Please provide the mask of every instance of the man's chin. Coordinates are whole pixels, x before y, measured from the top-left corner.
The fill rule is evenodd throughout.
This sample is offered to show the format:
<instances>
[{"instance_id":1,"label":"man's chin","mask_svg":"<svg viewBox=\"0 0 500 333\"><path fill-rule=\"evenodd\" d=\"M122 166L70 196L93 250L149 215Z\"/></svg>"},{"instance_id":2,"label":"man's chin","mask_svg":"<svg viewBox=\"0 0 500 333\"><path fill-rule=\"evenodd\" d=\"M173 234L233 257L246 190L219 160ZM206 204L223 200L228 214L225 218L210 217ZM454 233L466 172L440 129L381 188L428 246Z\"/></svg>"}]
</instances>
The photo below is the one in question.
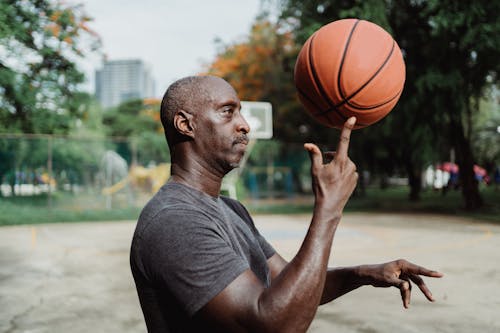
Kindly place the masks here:
<instances>
[{"instance_id":1,"label":"man's chin","mask_svg":"<svg viewBox=\"0 0 500 333\"><path fill-rule=\"evenodd\" d=\"M236 168L242 167L241 166L245 151L243 150L244 151L235 152L230 159L227 160L227 164L226 164L229 170L228 169L226 173L227 173Z\"/></svg>"},{"instance_id":2,"label":"man's chin","mask_svg":"<svg viewBox=\"0 0 500 333\"><path fill-rule=\"evenodd\" d=\"M236 168L239 168L240 166L240 161L236 162L234 162L229 164L229 165L231 169L230 171Z\"/></svg>"}]
</instances>

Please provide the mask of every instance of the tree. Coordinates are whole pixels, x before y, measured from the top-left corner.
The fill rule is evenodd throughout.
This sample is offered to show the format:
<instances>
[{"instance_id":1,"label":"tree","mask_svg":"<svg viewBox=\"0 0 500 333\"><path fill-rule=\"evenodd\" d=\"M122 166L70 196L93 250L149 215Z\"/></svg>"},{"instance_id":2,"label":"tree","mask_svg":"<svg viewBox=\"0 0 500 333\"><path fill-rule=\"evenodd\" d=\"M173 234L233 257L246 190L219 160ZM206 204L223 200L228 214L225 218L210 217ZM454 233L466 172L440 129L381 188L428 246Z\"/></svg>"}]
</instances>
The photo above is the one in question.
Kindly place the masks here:
<instances>
[{"instance_id":1,"label":"tree","mask_svg":"<svg viewBox=\"0 0 500 333\"><path fill-rule=\"evenodd\" d=\"M435 95L433 99L442 112L444 122L447 127L450 143L457 155L457 161L460 167L460 177L466 209L477 209L482 205L482 201L473 169L475 160L471 141L473 132L472 114L479 112L479 100L484 94L487 87L498 82L498 76L500 52L500 23L496 14L500 9L500 3L493 1L458 2L445 0L441 1L432 0L427 2L425 7L421 13L427 20L430 33L428 42L433 52L427 55L428 61L423 76L432 88Z\"/></svg>"},{"instance_id":2,"label":"tree","mask_svg":"<svg viewBox=\"0 0 500 333\"><path fill-rule=\"evenodd\" d=\"M139 163L146 164L151 161L169 161L169 152L160 120L160 105L161 101L156 99L138 99L125 102L113 109L108 110L103 116L103 123L107 128L107 134L116 137L121 137L127 140L118 144L118 152L130 163ZM130 142L133 146L128 146Z\"/></svg>"},{"instance_id":3,"label":"tree","mask_svg":"<svg viewBox=\"0 0 500 333\"><path fill-rule=\"evenodd\" d=\"M80 91L79 84L83 82L84 76L75 65L75 58L83 56L89 50L96 50L99 46L99 38L87 27L90 19L84 12L82 5L73 6L46 0L29 1L5 0L0 2L0 98L0 133L20 133L67 134L76 124L76 119L82 119L87 114L91 99L89 95ZM6 172L13 174L16 169L39 167L46 164L47 156L40 153L47 150L46 140L29 142L21 139L11 140L6 139L0 145L0 180ZM74 166L84 166L73 154L67 162L73 161ZM55 145L54 157L59 156Z\"/></svg>"},{"instance_id":4,"label":"tree","mask_svg":"<svg viewBox=\"0 0 500 333\"><path fill-rule=\"evenodd\" d=\"M496 166L500 165L500 114L499 101L500 96L496 96L492 93L491 98L481 100L480 105L480 112L474 120L474 126L472 142L473 144L473 150L477 159L478 164L484 167L492 173L493 173Z\"/></svg>"},{"instance_id":5,"label":"tree","mask_svg":"<svg viewBox=\"0 0 500 333\"><path fill-rule=\"evenodd\" d=\"M408 87L405 87L405 91L394 111L387 117L380 122L365 129L354 132L351 142L351 156L361 170L367 170L375 175L379 175L382 181L389 175L404 169L409 174L411 189L410 197L416 198L420 188L420 174L418 166L425 157L412 148L416 146L417 141L420 145L420 152L425 148L424 144L433 139L428 130L421 129L415 130L415 116L423 117L422 113L405 112L405 98L408 94ZM297 43L301 45L320 27L335 20L354 17L371 21L381 26L393 34L393 30L389 22L389 11L386 2L381 0L361 1L298 1L293 0L284 2L281 16L281 20L288 22L296 37ZM407 82L411 80L411 70L407 67ZM322 136L326 135L324 131L314 130ZM330 135L328 140L335 142L335 138ZM401 131L407 127L408 131Z\"/></svg>"},{"instance_id":6,"label":"tree","mask_svg":"<svg viewBox=\"0 0 500 333\"><path fill-rule=\"evenodd\" d=\"M99 39L88 27L89 17L85 14L81 5L73 6L47 0L29 1L8 0L0 2L0 42L2 46L2 53L0 57L0 117L3 126L0 131L32 133L67 133L74 124L75 118L81 118L85 111L86 94L79 92L79 84L83 82L84 76L75 63L74 58L83 56L87 49L96 50L99 46Z\"/></svg>"},{"instance_id":7,"label":"tree","mask_svg":"<svg viewBox=\"0 0 500 333\"><path fill-rule=\"evenodd\" d=\"M269 21L264 15L257 18L251 29L248 39L237 43L226 45L220 44L218 54L215 60L207 66L207 73L223 77L234 87L242 100L255 101L266 101L272 103L275 114L280 114L282 109L291 103L296 103L295 91L292 78L293 60L297 52L295 44L290 32L280 31L281 27ZM286 129L282 131L279 120L275 117L274 122L277 137L282 138L287 136Z\"/></svg>"},{"instance_id":8,"label":"tree","mask_svg":"<svg viewBox=\"0 0 500 333\"><path fill-rule=\"evenodd\" d=\"M447 156L448 148L454 148L461 171L462 189L466 208L473 209L481 207L481 200L473 172L473 156L470 139L472 131L471 114L477 110L478 101L486 87L498 81L500 24L495 13L499 10L500 3L485 0L472 2L440 1L436 0L420 1L401 0L397 1L372 0L368 1L304 1L291 0L283 2L282 19L290 23L295 30L299 43L321 26L339 18L356 17L373 21L391 32L404 52L407 69L407 79L404 92L395 110L379 127L375 126L365 133L376 140L371 142L378 147L372 151L386 151L393 157L397 165L404 166L409 177L411 189L410 198L417 199L420 191L420 175L423 164L434 158Z\"/></svg>"}]
</instances>

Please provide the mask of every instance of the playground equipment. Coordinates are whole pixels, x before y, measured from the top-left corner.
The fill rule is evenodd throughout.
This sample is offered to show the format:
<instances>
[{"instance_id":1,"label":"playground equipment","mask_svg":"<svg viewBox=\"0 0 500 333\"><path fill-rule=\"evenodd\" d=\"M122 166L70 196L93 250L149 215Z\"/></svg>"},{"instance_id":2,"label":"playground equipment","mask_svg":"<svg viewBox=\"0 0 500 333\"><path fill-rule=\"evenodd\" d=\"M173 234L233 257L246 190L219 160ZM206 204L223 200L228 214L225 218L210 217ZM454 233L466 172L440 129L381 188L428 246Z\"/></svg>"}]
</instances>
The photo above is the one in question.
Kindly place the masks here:
<instances>
[{"instance_id":1,"label":"playground equipment","mask_svg":"<svg viewBox=\"0 0 500 333\"><path fill-rule=\"evenodd\" d=\"M105 186L102 188L101 192L106 198L106 208L111 210L112 204L113 196L121 191L126 191L130 205L133 203L133 199L132 190L129 185L134 189L138 189L150 194L155 193L166 182L170 175L170 164L163 163L149 168L141 167L143 166L133 165L129 168L127 163L120 155L113 151L106 151L103 156L100 167Z\"/></svg>"},{"instance_id":2,"label":"playground equipment","mask_svg":"<svg viewBox=\"0 0 500 333\"><path fill-rule=\"evenodd\" d=\"M151 168L147 168L140 166L131 166L127 176L118 182L102 189L102 194L107 195L111 195L125 188L128 184L132 184L135 187L139 188L144 191L152 194L157 192L160 188L168 179L170 175L170 163L163 163Z\"/></svg>"}]
</instances>

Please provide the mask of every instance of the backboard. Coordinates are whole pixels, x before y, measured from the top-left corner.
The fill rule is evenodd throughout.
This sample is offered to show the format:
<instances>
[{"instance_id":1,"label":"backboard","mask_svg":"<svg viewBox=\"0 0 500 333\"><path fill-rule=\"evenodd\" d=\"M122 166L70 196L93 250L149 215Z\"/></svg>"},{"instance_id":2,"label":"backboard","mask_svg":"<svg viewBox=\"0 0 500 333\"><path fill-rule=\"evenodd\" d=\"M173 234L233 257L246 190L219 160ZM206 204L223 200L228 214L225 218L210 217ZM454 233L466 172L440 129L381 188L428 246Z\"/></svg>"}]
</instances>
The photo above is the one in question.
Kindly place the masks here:
<instances>
[{"instance_id":1,"label":"backboard","mask_svg":"<svg viewBox=\"0 0 500 333\"><path fill-rule=\"evenodd\" d=\"M251 139L268 139L272 138L273 134L272 109L272 105L267 102L255 102L241 101L241 113L248 123L251 129L249 135Z\"/></svg>"}]
</instances>

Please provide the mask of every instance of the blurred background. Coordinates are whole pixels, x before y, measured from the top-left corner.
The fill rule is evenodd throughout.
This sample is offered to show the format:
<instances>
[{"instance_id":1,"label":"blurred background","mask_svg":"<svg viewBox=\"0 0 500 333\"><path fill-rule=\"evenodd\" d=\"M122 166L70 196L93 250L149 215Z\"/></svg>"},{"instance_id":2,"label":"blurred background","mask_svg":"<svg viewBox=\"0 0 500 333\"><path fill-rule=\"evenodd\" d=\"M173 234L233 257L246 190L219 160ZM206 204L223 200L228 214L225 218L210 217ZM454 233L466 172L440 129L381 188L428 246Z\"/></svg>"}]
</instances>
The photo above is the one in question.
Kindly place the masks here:
<instances>
[{"instance_id":1,"label":"blurred background","mask_svg":"<svg viewBox=\"0 0 500 333\"><path fill-rule=\"evenodd\" d=\"M0 224L136 219L143 205L168 178L170 157L159 118L159 105L163 93L174 80L188 75L209 74L221 76L234 86L242 101L271 103L272 118L254 116L254 136L243 165L227 177L223 187L224 193L243 201L254 212L308 212L312 206L308 157L301 144L314 141L325 150L335 150L339 132L316 123L299 103L293 81L295 59L305 40L322 25L341 18L356 17L377 23L391 33L403 51L407 73L404 92L394 110L378 124L353 132L350 153L361 175L355 194L346 209L351 211L416 212L467 215L500 222L500 96L498 71L500 66L500 2L487 0L469 1L434 0L420 1L332 1L256 0L237 2L227 0L205 1L96 1L0 0Z\"/></svg>"}]
</instances>

